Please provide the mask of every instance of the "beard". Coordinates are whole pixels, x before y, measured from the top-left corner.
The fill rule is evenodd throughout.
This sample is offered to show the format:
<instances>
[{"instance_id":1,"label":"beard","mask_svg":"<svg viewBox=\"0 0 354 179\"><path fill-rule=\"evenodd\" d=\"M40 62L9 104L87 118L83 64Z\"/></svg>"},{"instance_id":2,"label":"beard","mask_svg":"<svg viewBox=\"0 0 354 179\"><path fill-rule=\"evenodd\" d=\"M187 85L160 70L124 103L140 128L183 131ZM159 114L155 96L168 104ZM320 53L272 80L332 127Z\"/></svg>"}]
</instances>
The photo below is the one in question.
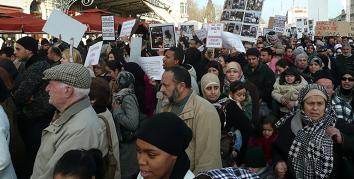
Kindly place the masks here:
<instances>
[{"instance_id":1,"label":"beard","mask_svg":"<svg viewBox=\"0 0 354 179\"><path fill-rule=\"evenodd\" d=\"M175 88L172 93L170 97L169 97L165 94L164 93L161 99L161 95L157 95L159 96L158 99L159 97L162 101L162 105L164 106L170 104L174 104L176 103L178 98L180 95L177 89L178 88Z\"/></svg>"}]
</instances>

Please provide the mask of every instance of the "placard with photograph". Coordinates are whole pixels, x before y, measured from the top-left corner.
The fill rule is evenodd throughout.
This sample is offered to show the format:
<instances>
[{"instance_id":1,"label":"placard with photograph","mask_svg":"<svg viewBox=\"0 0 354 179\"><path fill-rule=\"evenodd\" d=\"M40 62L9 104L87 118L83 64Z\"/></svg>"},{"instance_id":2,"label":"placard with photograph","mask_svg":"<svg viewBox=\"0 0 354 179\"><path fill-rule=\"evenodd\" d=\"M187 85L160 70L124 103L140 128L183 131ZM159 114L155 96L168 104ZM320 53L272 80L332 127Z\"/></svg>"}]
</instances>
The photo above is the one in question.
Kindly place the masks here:
<instances>
[{"instance_id":1,"label":"placard with photograph","mask_svg":"<svg viewBox=\"0 0 354 179\"><path fill-rule=\"evenodd\" d=\"M193 31L197 30L197 24L195 23L182 23L179 25L179 29L182 34L190 39L194 38L193 37Z\"/></svg>"},{"instance_id":2,"label":"placard with photograph","mask_svg":"<svg viewBox=\"0 0 354 179\"><path fill-rule=\"evenodd\" d=\"M255 42L258 34L259 24L262 11L262 8L264 0L225 0L224 8L221 17L221 22L225 24L225 31L227 31L241 36L241 40L246 41Z\"/></svg>"},{"instance_id":3,"label":"placard with photograph","mask_svg":"<svg viewBox=\"0 0 354 179\"><path fill-rule=\"evenodd\" d=\"M161 45L164 49L168 49L172 47L176 46L175 32L174 28L174 24L151 24L149 27L150 35L151 49L159 49Z\"/></svg>"},{"instance_id":4,"label":"placard with photograph","mask_svg":"<svg viewBox=\"0 0 354 179\"><path fill-rule=\"evenodd\" d=\"M276 15L274 19L273 31L281 33L284 33L285 29L285 26L286 16L284 16Z\"/></svg>"}]
</instances>

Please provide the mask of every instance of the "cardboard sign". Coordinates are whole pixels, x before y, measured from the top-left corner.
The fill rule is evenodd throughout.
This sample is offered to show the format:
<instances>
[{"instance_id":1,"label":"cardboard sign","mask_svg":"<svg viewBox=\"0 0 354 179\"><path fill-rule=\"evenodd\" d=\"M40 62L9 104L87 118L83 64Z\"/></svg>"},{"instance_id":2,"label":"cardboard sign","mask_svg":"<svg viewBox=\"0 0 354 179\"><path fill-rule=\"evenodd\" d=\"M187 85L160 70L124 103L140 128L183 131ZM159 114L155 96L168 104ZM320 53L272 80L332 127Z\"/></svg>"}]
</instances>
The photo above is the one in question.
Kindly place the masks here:
<instances>
[{"instance_id":1,"label":"cardboard sign","mask_svg":"<svg viewBox=\"0 0 354 179\"><path fill-rule=\"evenodd\" d=\"M103 41L99 41L101 42L98 42L89 47L89 48L86 58L84 66L87 67L90 65L96 65L98 64L101 52L102 44L103 46Z\"/></svg>"},{"instance_id":2,"label":"cardboard sign","mask_svg":"<svg viewBox=\"0 0 354 179\"><path fill-rule=\"evenodd\" d=\"M84 34L87 29L87 26L74 19L60 11L56 10L53 10L52 14L51 14L43 27L42 31L47 33L58 38L61 36L61 40L65 42L71 44L70 39L74 38L73 45L76 49L77 48Z\"/></svg>"},{"instance_id":3,"label":"cardboard sign","mask_svg":"<svg viewBox=\"0 0 354 179\"><path fill-rule=\"evenodd\" d=\"M285 26L286 16L282 16L276 15L274 20L273 31L283 33L285 30Z\"/></svg>"},{"instance_id":4,"label":"cardboard sign","mask_svg":"<svg viewBox=\"0 0 354 179\"><path fill-rule=\"evenodd\" d=\"M114 16L101 16L102 28L102 36L103 40L111 40L109 41L115 40L115 31L114 27L115 25L114 20Z\"/></svg>"},{"instance_id":5,"label":"cardboard sign","mask_svg":"<svg viewBox=\"0 0 354 179\"><path fill-rule=\"evenodd\" d=\"M209 24L208 29L207 38L206 47L215 48L221 48L222 46L222 34L221 36L223 29L223 24L219 23L214 23L216 24Z\"/></svg>"},{"instance_id":6,"label":"cardboard sign","mask_svg":"<svg viewBox=\"0 0 354 179\"><path fill-rule=\"evenodd\" d=\"M123 22L121 30L119 37L121 38L126 37L130 37L131 33L133 28L136 23L136 19L132 19L134 20L131 20Z\"/></svg>"},{"instance_id":7,"label":"cardboard sign","mask_svg":"<svg viewBox=\"0 0 354 179\"><path fill-rule=\"evenodd\" d=\"M350 25L348 22L338 21L317 21L316 24L315 31L315 35L318 36L347 36L350 31Z\"/></svg>"},{"instance_id":8,"label":"cardboard sign","mask_svg":"<svg viewBox=\"0 0 354 179\"><path fill-rule=\"evenodd\" d=\"M130 49L130 62L134 62L138 63L139 60L141 56L142 46L142 37L133 37L131 38Z\"/></svg>"},{"instance_id":9,"label":"cardboard sign","mask_svg":"<svg viewBox=\"0 0 354 179\"><path fill-rule=\"evenodd\" d=\"M150 26L149 24L150 37L151 49L159 49L161 45L164 49L168 49L172 47L176 46L176 40L175 35L174 24L151 24Z\"/></svg>"},{"instance_id":10,"label":"cardboard sign","mask_svg":"<svg viewBox=\"0 0 354 179\"><path fill-rule=\"evenodd\" d=\"M139 63L139 64L148 76L154 80L161 80L162 76L163 72L164 74L163 64L163 60L164 56L154 56L152 57L141 57Z\"/></svg>"}]
</instances>

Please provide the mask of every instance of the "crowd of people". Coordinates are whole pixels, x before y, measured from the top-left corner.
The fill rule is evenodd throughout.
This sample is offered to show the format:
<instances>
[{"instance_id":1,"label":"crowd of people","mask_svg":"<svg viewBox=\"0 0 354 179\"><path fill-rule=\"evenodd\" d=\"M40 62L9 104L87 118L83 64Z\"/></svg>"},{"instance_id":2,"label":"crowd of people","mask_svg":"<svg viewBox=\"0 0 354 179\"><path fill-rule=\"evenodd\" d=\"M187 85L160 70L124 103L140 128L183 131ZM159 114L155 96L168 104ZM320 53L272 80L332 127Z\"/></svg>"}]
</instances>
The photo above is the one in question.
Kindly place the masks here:
<instances>
[{"instance_id":1,"label":"crowd of people","mask_svg":"<svg viewBox=\"0 0 354 179\"><path fill-rule=\"evenodd\" d=\"M66 178L81 179L108 179L157 178L161 179L246 178L277 179L306 178L354 178L354 118L353 114L354 102L354 57L352 53L353 40L346 37L316 37L312 40L305 36L299 39L270 32L264 36L258 37L256 43L244 42L246 53L239 52L234 48L209 49L205 45L205 39L200 39L194 34L192 39L181 36L176 47L154 51L148 47L149 42L144 40L141 57L163 56L163 74L161 80L152 80L136 62L140 59L129 59L129 43L119 42L104 42L98 64L83 67L88 47L101 39L89 40L75 48L71 57L68 44L59 39L38 41L28 36L18 39L13 46L5 46L0 51L0 137L1 141L0 178L13 179L62 179Z\"/></svg>"}]
</instances>

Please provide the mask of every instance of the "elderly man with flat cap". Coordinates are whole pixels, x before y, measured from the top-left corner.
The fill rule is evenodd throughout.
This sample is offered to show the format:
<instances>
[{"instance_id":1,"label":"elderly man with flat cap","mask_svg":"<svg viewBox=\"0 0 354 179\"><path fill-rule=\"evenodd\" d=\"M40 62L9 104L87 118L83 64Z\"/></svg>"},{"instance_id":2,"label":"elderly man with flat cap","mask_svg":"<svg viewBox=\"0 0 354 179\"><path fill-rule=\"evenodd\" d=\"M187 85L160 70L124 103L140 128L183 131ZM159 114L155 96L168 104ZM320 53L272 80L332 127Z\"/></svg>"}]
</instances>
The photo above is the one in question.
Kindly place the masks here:
<instances>
[{"instance_id":1,"label":"elderly man with flat cap","mask_svg":"<svg viewBox=\"0 0 354 179\"><path fill-rule=\"evenodd\" d=\"M44 79L49 80L46 90L50 96L49 101L57 110L49 126L42 131L42 141L35 162L31 179L48 179L53 177L53 169L58 159L67 151L75 149L86 149L97 148L104 154L108 150L103 147L108 143L104 124L100 123L94 110L91 105L88 95L90 90L91 80L90 73L82 64L71 63L54 66L44 72Z\"/></svg>"},{"instance_id":2,"label":"elderly man with flat cap","mask_svg":"<svg viewBox=\"0 0 354 179\"><path fill-rule=\"evenodd\" d=\"M46 82L42 80L44 71L50 67L49 63L44 59L38 55L38 43L33 37L25 37L18 39L15 45L15 57L24 64L24 71L19 73L19 79L15 84L13 97L16 107L16 116L19 129L22 138L25 146L26 156L25 160L26 166L24 178L29 178L38 149L40 145L41 137L41 133L44 128L47 127L53 115L55 109L52 105L48 104L48 95L45 91Z\"/></svg>"}]
</instances>

